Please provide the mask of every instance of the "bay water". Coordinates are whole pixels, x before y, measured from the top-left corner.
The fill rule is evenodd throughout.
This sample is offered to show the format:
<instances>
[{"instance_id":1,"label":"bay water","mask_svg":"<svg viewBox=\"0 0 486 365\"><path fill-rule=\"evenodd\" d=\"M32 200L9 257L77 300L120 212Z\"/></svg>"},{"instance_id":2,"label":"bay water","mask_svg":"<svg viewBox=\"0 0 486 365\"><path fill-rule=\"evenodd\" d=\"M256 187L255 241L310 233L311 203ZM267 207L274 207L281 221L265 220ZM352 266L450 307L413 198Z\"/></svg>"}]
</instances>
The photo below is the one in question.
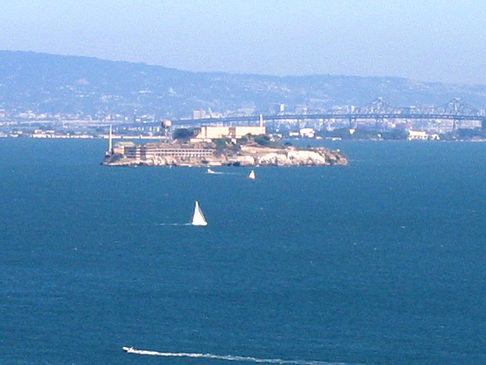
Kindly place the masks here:
<instances>
[{"instance_id":1,"label":"bay water","mask_svg":"<svg viewBox=\"0 0 486 365\"><path fill-rule=\"evenodd\" d=\"M350 159L350 166L283 168L256 168L256 180L247 179L250 168L214 168L222 174L207 174L204 168L120 168L100 166L107 142L99 140L61 140L1 139L0 144L0 364L213 364L238 363L323 364L486 364L486 143L324 142L328 147L341 149ZM188 225L197 199L208 221L207 228ZM155 352L145 355L121 351L123 346Z\"/></svg>"}]
</instances>

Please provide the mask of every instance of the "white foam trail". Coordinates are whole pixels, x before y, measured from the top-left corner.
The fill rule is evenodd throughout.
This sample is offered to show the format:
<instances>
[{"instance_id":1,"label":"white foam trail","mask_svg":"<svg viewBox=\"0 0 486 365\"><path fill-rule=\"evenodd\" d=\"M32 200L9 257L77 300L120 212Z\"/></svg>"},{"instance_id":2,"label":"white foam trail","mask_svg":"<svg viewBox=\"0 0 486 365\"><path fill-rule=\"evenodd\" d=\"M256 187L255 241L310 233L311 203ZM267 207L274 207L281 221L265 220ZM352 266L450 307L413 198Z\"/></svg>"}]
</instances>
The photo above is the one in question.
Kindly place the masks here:
<instances>
[{"instance_id":1,"label":"white foam trail","mask_svg":"<svg viewBox=\"0 0 486 365\"><path fill-rule=\"evenodd\" d=\"M156 225L163 226L184 226L193 225L190 223L159 223Z\"/></svg>"},{"instance_id":2,"label":"white foam trail","mask_svg":"<svg viewBox=\"0 0 486 365\"><path fill-rule=\"evenodd\" d=\"M207 353L181 353L161 352L135 349L133 348L123 347L123 350L129 353L143 355L170 357L176 357L199 358L233 361L276 364L287 365L285 364L292 365L351 365L349 364L334 362L328 362L313 360L295 360L273 359L256 358L248 356L226 355L218 355Z\"/></svg>"}]
</instances>

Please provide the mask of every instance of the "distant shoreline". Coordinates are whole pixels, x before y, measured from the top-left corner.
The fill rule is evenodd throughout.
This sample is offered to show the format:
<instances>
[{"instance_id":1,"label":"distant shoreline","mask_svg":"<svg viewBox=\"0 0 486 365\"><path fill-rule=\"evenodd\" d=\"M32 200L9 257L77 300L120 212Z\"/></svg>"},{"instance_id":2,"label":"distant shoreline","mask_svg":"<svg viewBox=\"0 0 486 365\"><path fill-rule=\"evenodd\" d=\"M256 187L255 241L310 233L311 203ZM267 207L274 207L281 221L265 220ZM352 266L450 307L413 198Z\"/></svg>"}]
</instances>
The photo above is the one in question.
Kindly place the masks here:
<instances>
[{"instance_id":1,"label":"distant shoreline","mask_svg":"<svg viewBox=\"0 0 486 365\"><path fill-rule=\"evenodd\" d=\"M309 139L305 138L285 138L285 140L294 141L303 141L312 142L316 141L335 142L399 142L421 143L428 142L434 143L441 142L445 142L462 143L466 142L481 143L486 142L486 138L455 139L427 140L422 141L402 139L361 139L325 138L319 139L313 138ZM0 139L28 139L45 140L76 139L105 140L110 139L108 135L95 136L91 135L56 135L34 136L22 134L20 135L0 135ZM159 141L164 139L162 137L156 136L130 135L117 135L112 138L118 140L125 140L127 141L136 140Z\"/></svg>"}]
</instances>

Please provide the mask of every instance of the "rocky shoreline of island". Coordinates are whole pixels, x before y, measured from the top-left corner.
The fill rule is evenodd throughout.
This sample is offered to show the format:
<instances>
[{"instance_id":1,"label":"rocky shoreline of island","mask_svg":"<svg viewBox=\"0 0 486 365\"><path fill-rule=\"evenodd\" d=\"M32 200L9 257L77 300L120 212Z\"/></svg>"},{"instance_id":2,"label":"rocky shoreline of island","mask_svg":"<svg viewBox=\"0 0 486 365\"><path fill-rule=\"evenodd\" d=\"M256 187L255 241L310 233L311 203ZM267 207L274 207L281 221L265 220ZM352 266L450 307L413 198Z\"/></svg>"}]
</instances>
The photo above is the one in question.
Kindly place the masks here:
<instances>
[{"instance_id":1,"label":"rocky shoreline of island","mask_svg":"<svg viewBox=\"0 0 486 365\"><path fill-rule=\"evenodd\" d=\"M278 140L268 136L248 136L238 140L226 138L220 138L207 141L194 142L177 140L169 142L138 144L131 142L120 142L114 147L109 149L102 164L108 166L187 166L202 167L225 166L247 166L251 167L266 166L316 166L347 165L348 161L345 155L340 151L322 147L298 147L287 143L283 144Z\"/></svg>"}]
</instances>

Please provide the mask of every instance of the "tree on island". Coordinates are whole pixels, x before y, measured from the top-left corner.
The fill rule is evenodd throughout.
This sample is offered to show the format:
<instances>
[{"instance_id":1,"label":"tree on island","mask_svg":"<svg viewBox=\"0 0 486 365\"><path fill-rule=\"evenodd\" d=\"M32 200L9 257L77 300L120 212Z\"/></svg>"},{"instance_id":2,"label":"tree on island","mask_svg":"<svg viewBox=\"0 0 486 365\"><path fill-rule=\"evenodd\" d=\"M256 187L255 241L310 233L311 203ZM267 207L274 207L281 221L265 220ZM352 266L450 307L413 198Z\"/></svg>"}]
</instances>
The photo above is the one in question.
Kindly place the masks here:
<instances>
[{"instance_id":1,"label":"tree on island","mask_svg":"<svg viewBox=\"0 0 486 365\"><path fill-rule=\"evenodd\" d=\"M185 128L177 128L173 133L173 139L180 140L188 140L194 136L194 130Z\"/></svg>"}]
</instances>

